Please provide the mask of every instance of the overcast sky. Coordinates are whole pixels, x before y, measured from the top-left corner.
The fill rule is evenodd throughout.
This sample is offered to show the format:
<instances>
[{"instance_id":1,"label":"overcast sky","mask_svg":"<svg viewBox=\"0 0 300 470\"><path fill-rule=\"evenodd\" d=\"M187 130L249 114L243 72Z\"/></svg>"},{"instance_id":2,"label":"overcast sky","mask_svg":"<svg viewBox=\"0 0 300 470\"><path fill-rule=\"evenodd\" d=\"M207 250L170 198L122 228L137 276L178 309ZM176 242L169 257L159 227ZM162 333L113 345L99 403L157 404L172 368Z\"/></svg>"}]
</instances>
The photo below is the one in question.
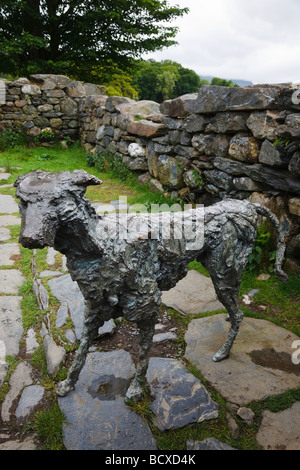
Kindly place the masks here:
<instances>
[{"instance_id":1,"label":"overcast sky","mask_svg":"<svg viewBox=\"0 0 300 470\"><path fill-rule=\"evenodd\" d=\"M201 75L207 75L230 79L243 79L257 83L300 82L300 0L169 0L169 4L189 8L189 13L182 18L178 18L174 23L180 30L176 38L179 44L156 53L145 56L146 59L152 58L158 61L168 59L178 62L184 67L192 69Z\"/></svg>"}]
</instances>

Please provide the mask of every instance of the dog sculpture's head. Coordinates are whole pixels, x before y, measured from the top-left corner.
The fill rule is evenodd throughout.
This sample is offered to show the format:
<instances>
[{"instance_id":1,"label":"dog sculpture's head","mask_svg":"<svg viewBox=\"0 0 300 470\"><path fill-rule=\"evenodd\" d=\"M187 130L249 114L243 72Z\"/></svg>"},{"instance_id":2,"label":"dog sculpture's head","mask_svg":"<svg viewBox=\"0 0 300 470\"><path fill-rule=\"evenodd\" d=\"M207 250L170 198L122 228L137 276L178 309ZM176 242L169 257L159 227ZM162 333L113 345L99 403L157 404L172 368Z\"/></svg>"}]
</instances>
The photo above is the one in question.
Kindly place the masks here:
<instances>
[{"instance_id":1,"label":"dog sculpture's head","mask_svg":"<svg viewBox=\"0 0 300 470\"><path fill-rule=\"evenodd\" d=\"M75 199L71 196L77 194L83 196L88 185L102 185L102 181L82 170L76 170L72 173L66 171L59 173L51 173L38 170L20 176L13 185L17 188L16 195L20 200L19 206L22 222L19 241L25 248L42 248L46 246L53 246L56 233L60 224L60 212L64 211L64 214L76 210L76 204Z\"/></svg>"}]
</instances>

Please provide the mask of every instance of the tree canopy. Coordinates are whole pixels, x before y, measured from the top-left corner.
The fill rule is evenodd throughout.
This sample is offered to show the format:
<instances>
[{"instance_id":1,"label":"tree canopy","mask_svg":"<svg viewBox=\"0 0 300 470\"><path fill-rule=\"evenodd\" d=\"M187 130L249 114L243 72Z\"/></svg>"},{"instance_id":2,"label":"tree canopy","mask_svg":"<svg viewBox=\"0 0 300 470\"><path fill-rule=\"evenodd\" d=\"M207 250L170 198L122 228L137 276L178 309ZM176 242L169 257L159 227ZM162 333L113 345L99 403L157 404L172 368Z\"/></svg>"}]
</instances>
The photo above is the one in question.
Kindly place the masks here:
<instances>
[{"instance_id":1,"label":"tree canopy","mask_svg":"<svg viewBox=\"0 0 300 470\"><path fill-rule=\"evenodd\" d=\"M189 93L198 92L200 85L200 78L197 73L192 70L183 67L178 63L167 60L157 62L152 59L145 61L141 61L136 65L136 69L132 81L133 85L138 91L139 95L139 99L153 100L154 101L159 102Z\"/></svg>"},{"instance_id":2,"label":"tree canopy","mask_svg":"<svg viewBox=\"0 0 300 470\"><path fill-rule=\"evenodd\" d=\"M162 49L176 43L175 39L177 28L169 25L172 20L187 13L188 9L169 5L167 0L17 0L1 0L0 7L0 72L21 75L27 75L33 73L59 73L68 74L82 80L103 81L117 69L127 70L134 59L141 58L142 54Z\"/></svg>"}]
</instances>

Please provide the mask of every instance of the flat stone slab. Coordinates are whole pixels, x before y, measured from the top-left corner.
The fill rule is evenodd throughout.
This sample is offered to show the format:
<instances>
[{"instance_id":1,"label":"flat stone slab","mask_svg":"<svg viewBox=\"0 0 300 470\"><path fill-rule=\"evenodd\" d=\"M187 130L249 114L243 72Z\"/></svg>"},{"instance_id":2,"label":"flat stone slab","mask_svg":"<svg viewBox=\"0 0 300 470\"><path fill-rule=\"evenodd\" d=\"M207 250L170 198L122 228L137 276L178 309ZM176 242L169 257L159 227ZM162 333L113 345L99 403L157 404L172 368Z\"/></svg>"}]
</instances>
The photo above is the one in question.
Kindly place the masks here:
<instances>
[{"instance_id":1,"label":"flat stone slab","mask_svg":"<svg viewBox=\"0 0 300 470\"><path fill-rule=\"evenodd\" d=\"M20 303L22 298L17 296L0 296L0 340L3 348L3 342L6 351L4 355L17 355L19 352L19 342L23 334L22 315Z\"/></svg>"},{"instance_id":2,"label":"flat stone slab","mask_svg":"<svg viewBox=\"0 0 300 470\"><path fill-rule=\"evenodd\" d=\"M18 294L19 290L19 289L22 285L24 281L24 278L20 271L13 269L9 269L5 270L0 270L0 293L3 294Z\"/></svg>"},{"instance_id":3,"label":"flat stone slab","mask_svg":"<svg viewBox=\"0 0 300 470\"><path fill-rule=\"evenodd\" d=\"M299 341L299 337L287 330L277 326L269 321L250 318L244 318L238 335L232 348L229 358L217 363L213 362L213 356L226 340L230 327L225 314L219 314L200 319L191 320L185 338L187 346L185 356L222 395L231 402L241 405L245 405L253 400L263 400L270 396L279 394L299 387L300 373L300 367L292 363L292 355L295 351L292 347L294 341Z\"/></svg>"},{"instance_id":4,"label":"flat stone slab","mask_svg":"<svg viewBox=\"0 0 300 470\"><path fill-rule=\"evenodd\" d=\"M82 294L78 286L77 282L74 282L69 274L67 274L50 279L48 283L52 293L62 305L57 312L57 317L59 321L56 325L57 328L63 325L70 314L70 316L74 324L75 334L77 339L81 339L85 306L85 302Z\"/></svg>"},{"instance_id":5,"label":"flat stone slab","mask_svg":"<svg viewBox=\"0 0 300 470\"><path fill-rule=\"evenodd\" d=\"M229 450L236 450L227 444L220 441L214 438L208 438L201 441L193 441L191 440L186 442L187 448L187 450L207 450L211 451L222 450L220 451Z\"/></svg>"},{"instance_id":6,"label":"flat stone slab","mask_svg":"<svg viewBox=\"0 0 300 470\"><path fill-rule=\"evenodd\" d=\"M207 312L224 309L224 306L219 302L213 285L211 279L201 274L194 270L190 270L185 278L179 281L174 288L171 289L162 293L162 302L167 306L183 314L196 314L202 312Z\"/></svg>"},{"instance_id":7,"label":"flat stone slab","mask_svg":"<svg viewBox=\"0 0 300 470\"><path fill-rule=\"evenodd\" d=\"M175 359L155 358L150 359L146 377L150 388L151 395L156 397L150 406L155 415L153 422L156 427L162 431L169 429L182 427L192 423L198 423L218 417L218 405L212 401L210 396L206 389L194 375L188 372L182 363Z\"/></svg>"},{"instance_id":8,"label":"flat stone slab","mask_svg":"<svg viewBox=\"0 0 300 470\"><path fill-rule=\"evenodd\" d=\"M19 225L21 224L21 218L17 216L13 215L0 215L0 227L4 227L8 226Z\"/></svg>"},{"instance_id":9,"label":"flat stone slab","mask_svg":"<svg viewBox=\"0 0 300 470\"><path fill-rule=\"evenodd\" d=\"M4 172L0 172L0 181L3 180L8 180L10 178L11 174L12 173Z\"/></svg>"},{"instance_id":10,"label":"flat stone slab","mask_svg":"<svg viewBox=\"0 0 300 470\"><path fill-rule=\"evenodd\" d=\"M4 241L8 241L11 238L10 231L8 228L4 227L0 227L0 242Z\"/></svg>"},{"instance_id":11,"label":"flat stone slab","mask_svg":"<svg viewBox=\"0 0 300 470\"><path fill-rule=\"evenodd\" d=\"M0 266L13 266L14 264L14 260L10 258L13 256L20 255L20 248L18 243L8 243L0 245Z\"/></svg>"},{"instance_id":12,"label":"flat stone slab","mask_svg":"<svg viewBox=\"0 0 300 470\"><path fill-rule=\"evenodd\" d=\"M45 392L44 386L36 385L31 385L26 387L25 387L20 398L17 409L15 414L18 422L19 423L25 420L30 413L32 413L42 400L44 396Z\"/></svg>"},{"instance_id":13,"label":"flat stone slab","mask_svg":"<svg viewBox=\"0 0 300 470\"><path fill-rule=\"evenodd\" d=\"M58 397L59 405L66 418L63 428L64 445L69 450L156 450L156 443L150 431L148 426L142 418L131 410L124 402L126 391L135 372L135 368L129 353L122 350L110 352L88 354L86 362L80 374L79 379L75 386L75 390L65 397Z\"/></svg>"},{"instance_id":14,"label":"flat stone slab","mask_svg":"<svg viewBox=\"0 0 300 470\"><path fill-rule=\"evenodd\" d=\"M10 195L6 195L0 194L0 214L7 214L18 213L19 211L18 205L14 198ZM1 179L1 175L0 177Z\"/></svg>"},{"instance_id":15,"label":"flat stone slab","mask_svg":"<svg viewBox=\"0 0 300 470\"><path fill-rule=\"evenodd\" d=\"M258 443L266 450L300 450L300 401L294 403L292 407L279 413L273 413L268 410L264 411L261 425L258 433L256 437Z\"/></svg>"}]
</instances>

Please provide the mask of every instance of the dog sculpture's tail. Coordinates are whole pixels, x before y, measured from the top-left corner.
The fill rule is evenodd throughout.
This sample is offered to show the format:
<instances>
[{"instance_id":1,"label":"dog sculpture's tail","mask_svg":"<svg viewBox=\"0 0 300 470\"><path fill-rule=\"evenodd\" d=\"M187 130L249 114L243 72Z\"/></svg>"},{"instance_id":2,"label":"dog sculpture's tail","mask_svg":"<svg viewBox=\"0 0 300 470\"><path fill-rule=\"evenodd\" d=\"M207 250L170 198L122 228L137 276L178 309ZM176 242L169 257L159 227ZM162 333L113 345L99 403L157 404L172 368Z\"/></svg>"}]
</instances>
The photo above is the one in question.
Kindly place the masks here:
<instances>
[{"instance_id":1,"label":"dog sculpture's tail","mask_svg":"<svg viewBox=\"0 0 300 470\"><path fill-rule=\"evenodd\" d=\"M274 272L282 282L287 282L288 278L287 274L282 270L282 264L284 256L286 245L285 247L284 235L283 231L277 218L268 208L259 204L254 204L255 207L258 214L263 216L269 219L276 229L277 239L277 251L276 256L275 267Z\"/></svg>"}]
</instances>

